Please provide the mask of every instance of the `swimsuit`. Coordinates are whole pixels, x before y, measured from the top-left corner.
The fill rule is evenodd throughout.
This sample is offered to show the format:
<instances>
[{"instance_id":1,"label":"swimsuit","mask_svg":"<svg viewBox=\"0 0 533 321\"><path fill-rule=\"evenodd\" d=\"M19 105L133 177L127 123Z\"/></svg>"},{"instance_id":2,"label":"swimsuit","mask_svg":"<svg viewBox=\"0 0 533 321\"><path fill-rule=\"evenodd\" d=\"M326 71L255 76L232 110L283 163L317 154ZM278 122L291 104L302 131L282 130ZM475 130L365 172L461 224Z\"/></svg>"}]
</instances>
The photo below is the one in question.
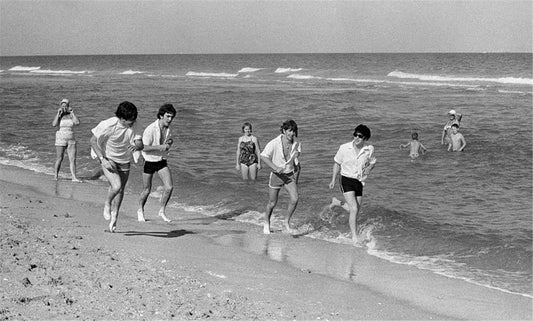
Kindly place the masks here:
<instances>
[{"instance_id":1,"label":"swimsuit","mask_svg":"<svg viewBox=\"0 0 533 321\"><path fill-rule=\"evenodd\" d=\"M259 162L256 154L255 145L253 141L249 141L245 142L244 141L240 143L240 150L239 162L247 166L250 166Z\"/></svg>"},{"instance_id":2,"label":"swimsuit","mask_svg":"<svg viewBox=\"0 0 533 321\"><path fill-rule=\"evenodd\" d=\"M291 183L296 181L296 176L295 178L294 172L288 173L278 173L272 172L270 173L269 182L269 187L273 189L279 189L283 186L285 185L289 185Z\"/></svg>"},{"instance_id":3,"label":"swimsuit","mask_svg":"<svg viewBox=\"0 0 533 321\"><path fill-rule=\"evenodd\" d=\"M342 193L345 193L353 191L355 194L355 196L362 196L363 194L363 184L358 179L346 177L341 175L341 185L340 183Z\"/></svg>"},{"instance_id":4,"label":"swimsuit","mask_svg":"<svg viewBox=\"0 0 533 321\"><path fill-rule=\"evenodd\" d=\"M65 146L72 145L76 143L75 141L73 129L74 123L70 115L65 115L60 119L59 124L59 129L56 133L55 146Z\"/></svg>"},{"instance_id":5,"label":"swimsuit","mask_svg":"<svg viewBox=\"0 0 533 321\"><path fill-rule=\"evenodd\" d=\"M166 159L162 159L161 161L153 162L149 161L145 161L143 172L147 174L153 174L164 168L168 166L167 161Z\"/></svg>"}]
</instances>

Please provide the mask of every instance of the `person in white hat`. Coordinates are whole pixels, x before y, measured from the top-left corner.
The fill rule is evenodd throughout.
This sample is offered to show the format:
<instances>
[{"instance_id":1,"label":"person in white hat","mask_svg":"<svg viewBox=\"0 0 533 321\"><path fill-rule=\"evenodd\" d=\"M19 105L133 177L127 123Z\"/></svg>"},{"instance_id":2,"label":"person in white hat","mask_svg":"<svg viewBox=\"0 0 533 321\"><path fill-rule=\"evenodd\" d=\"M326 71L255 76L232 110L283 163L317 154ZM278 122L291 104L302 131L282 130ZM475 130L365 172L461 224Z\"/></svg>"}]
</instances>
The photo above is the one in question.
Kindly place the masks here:
<instances>
[{"instance_id":1,"label":"person in white hat","mask_svg":"<svg viewBox=\"0 0 533 321\"><path fill-rule=\"evenodd\" d=\"M448 112L449 119L444 126L442 133L441 139L441 143L442 145L451 143L450 142L451 130L451 128L453 124L457 124L457 126L460 126L460 122L462 118L462 114L458 113L454 110L453 109Z\"/></svg>"},{"instance_id":2,"label":"person in white hat","mask_svg":"<svg viewBox=\"0 0 533 321\"><path fill-rule=\"evenodd\" d=\"M70 106L68 99L64 99L60 102L60 106L56 114L52 123L52 126L59 128L56 134L55 144L56 148L55 177L55 181L59 179L59 173L62 161L63 161L65 150L67 150L70 164L71 178L73 182L81 182L76 176L76 156L77 150L76 145L76 141L74 136L73 127L80 124L78 117L74 114L73 110Z\"/></svg>"}]
</instances>

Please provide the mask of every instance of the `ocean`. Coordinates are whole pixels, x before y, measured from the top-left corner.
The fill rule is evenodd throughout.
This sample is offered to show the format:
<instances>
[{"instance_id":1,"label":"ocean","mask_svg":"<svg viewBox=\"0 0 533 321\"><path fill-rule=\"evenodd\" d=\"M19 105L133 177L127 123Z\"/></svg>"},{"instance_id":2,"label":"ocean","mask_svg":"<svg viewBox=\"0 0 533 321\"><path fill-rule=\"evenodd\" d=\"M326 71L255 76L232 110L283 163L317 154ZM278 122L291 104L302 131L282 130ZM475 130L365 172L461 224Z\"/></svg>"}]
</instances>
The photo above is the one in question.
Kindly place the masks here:
<instances>
[{"instance_id":1,"label":"ocean","mask_svg":"<svg viewBox=\"0 0 533 321\"><path fill-rule=\"evenodd\" d=\"M303 235L345 247L350 245L348 214L341 209L327 210L332 197L343 198L339 189L329 190L334 155L341 144L351 140L354 127L362 123L371 128L377 163L365 186L363 204L358 220L368 254L399 264L406 264L491 288L533 297L532 274L532 115L533 87L532 54L528 53L425 54L299 54L44 56L0 57L0 164L15 166L53 176L55 129L51 124L61 99L68 98L82 123L75 130L78 147L78 176L105 189L106 181L88 179L98 169L98 163L90 158L90 130L100 121L113 116L117 105L124 100L132 101L139 109L139 124L142 129L155 119L158 107L167 102L174 104L179 113L173 123L174 143L169 162L174 178L175 191L170 203L170 217L173 207L258 225L262 223L268 192L268 169L261 169L257 183L244 183L235 169L235 153L243 122L250 121L261 146L278 135L281 122L292 118L298 123L302 169L299 185L300 199L293 221ZM440 142L441 132L450 108L463 114L460 131L468 143L463 153L449 153ZM413 131L419 132L419 139L430 151L414 163L398 145L408 143ZM133 165L126 193L139 193L141 188L141 165ZM286 210L288 195L282 191L273 218L275 228L280 228ZM65 155L60 176L69 180L68 160ZM154 190L162 183L155 178Z\"/></svg>"}]
</instances>

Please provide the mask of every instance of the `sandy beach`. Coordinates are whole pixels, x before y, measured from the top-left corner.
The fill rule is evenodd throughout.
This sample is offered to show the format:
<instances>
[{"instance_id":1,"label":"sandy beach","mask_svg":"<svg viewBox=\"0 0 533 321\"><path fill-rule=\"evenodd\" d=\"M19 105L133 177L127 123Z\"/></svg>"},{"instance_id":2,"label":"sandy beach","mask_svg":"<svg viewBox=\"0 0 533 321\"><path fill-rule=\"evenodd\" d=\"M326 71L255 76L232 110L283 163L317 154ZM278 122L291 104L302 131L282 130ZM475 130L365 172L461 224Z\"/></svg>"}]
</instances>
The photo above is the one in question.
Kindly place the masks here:
<instances>
[{"instance_id":1,"label":"sandy beach","mask_svg":"<svg viewBox=\"0 0 533 321\"><path fill-rule=\"evenodd\" d=\"M49 176L3 165L0 169L0 260L0 320L40 319L53 320L89 319L176 320L210 319L261 320L437 320L454 319L477 320L530 320L532 316L532 299L491 289L403 265L393 264L369 255L362 249L312 239L281 234L263 235L259 226L243 224L226 217L209 217L173 209L167 214L174 221L165 223L156 217L156 201L150 200L147 207L147 223L136 222L136 195L126 195L116 234L104 232L107 225L101 213L105 187L89 183L77 184L65 179L55 183Z\"/></svg>"}]
</instances>

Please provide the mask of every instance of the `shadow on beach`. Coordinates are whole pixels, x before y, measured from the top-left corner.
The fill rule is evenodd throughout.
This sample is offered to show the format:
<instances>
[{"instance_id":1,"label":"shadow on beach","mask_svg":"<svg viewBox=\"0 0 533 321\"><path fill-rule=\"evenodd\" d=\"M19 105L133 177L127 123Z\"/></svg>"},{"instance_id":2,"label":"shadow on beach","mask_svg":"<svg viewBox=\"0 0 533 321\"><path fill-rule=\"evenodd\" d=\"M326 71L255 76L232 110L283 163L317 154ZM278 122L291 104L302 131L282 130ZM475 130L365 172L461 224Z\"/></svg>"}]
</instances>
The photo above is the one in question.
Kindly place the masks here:
<instances>
[{"instance_id":1,"label":"shadow on beach","mask_svg":"<svg viewBox=\"0 0 533 321\"><path fill-rule=\"evenodd\" d=\"M126 236L150 236L155 237L170 238L174 238L183 236L189 234L196 234L195 232L179 229L181 230L163 231L150 231L144 232L140 231L136 231L114 232L116 233L123 234Z\"/></svg>"}]
</instances>

